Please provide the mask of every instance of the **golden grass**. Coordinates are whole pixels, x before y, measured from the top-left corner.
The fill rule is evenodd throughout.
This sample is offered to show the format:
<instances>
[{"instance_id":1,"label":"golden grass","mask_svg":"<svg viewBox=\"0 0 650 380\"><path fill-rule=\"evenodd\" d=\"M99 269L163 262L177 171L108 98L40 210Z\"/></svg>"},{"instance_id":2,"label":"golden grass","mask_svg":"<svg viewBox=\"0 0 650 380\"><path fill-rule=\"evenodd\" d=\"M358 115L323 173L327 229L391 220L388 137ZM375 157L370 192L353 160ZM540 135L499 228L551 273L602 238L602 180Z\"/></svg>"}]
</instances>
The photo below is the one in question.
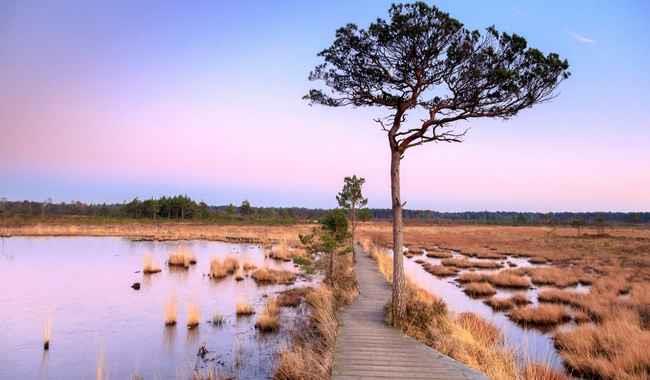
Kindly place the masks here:
<instances>
[{"instance_id":1,"label":"golden grass","mask_svg":"<svg viewBox=\"0 0 650 380\"><path fill-rule=\"evenodd\" d=\"M143 273L146 274L152 274L161 272L161 268L158 265L154 260L151 254L152 253L146 253L144 254L143 259Z\"/></svg>"},{"instance_id":2,"label":"golden grass","mask_svg":"<svg viewBox=\"0 0 650 380\"><path fill-rule=\"evenodd\" d=\"M366 243L369 245L369 249L365 251L377 262L380 271L388 282L392 284L393 273L393 269L392 257L387 250L384 250L371 243Z\"/></svg>"},{"instance_id":3,"label":"golden grass","mask_svg":"<svg viewBox=\"0 0 650 380\"><path fill-rule=\"evenodd\" d=\"M579 277L575 275L575 271L562 269L554 267L542 267L540 268L527 268L526 271L531 278L532 283L536 285L545 285L563 288L577 285L579 281Z\"/></svg>"},{"instance_id":4,"label":"golden grass","mask_svg":"<svg viewBox=\"0 0 650 380\"><path fill-rule=\"evenodd\" d=\"M241 301L236 304L236 314L238 317L241 316L249 316L255 314L255 310L254 309L251 305L244 301Z\"/></svg>"},{"instance_id":5,"label":"golden grass","mask_svg":"<svg viewBox=\"0 0 650 380\"><path fill-rule=\"evenodd\" d=\"M530 363L524 368L523 373L522 380L572 380L569 376L560 373L553 369L547 366L534 363Z\"/></svg>"},{"instance_id":6,"label":"golden grass","mask_svg":"<svg viewBox=\"0 0 650 380\"><path fill-rule=\"evenodd\" d=\"M240 267L238 267L235 273L235 280L238 281L243 281L244 279L244 272L242 268Z\"/></svg>"},{"instance_id":7,"label":"golden grass","mask_svg":"<svg viewBox=\"0 0 650 380\"><path fill-rule=\"evenodd\" d=\"M544 289L539 292L538 297L539 302L557 303L575 306L580 306L581 303L578 300L579 296L580 295L574 292L558 289Z\"/></svg>"},{"instance_id":8,"label":"golden grass","mask_svg":"<svg viewBox=\"0 0 650 380\"><path fill-rule=\"evenodd\" d=\"M280 306L276 298L271 298L266 304L263 310L259 315L256 321L255 326L257 329L263 332L271 332L276 331L279 327Z\"/></svg>"},{"instance_id":9,"label":"golden grass","mask_svg":"<svg viewBox=\"0 0 650 380\"><path fill-rule=\"evenodd\" d=\"M284 270L279 270L268 268L261 268L254 271L251 276L258 284L284 284L286 285L295 283L296 278L296 274L290 271Z\"/></svg>"},{"instance_id":10,"label":"golden grass","mask_svg":"<svg viewBox=\"0 0 650 380\"><path fill-rule=\"evenodd\" d=\"M477 269L498 269L502 267L501 263L494 261L472 260L465 258L449 258L441 260L441 264L445 266L449 266L464 269L474 268Z\"/></svg>"},{"instance_id":11,"label":"golden grass","mask_svg":"<svg viewBox=\"0 0 650 380\"><path fill-rule=\"evenodd\" d=\"M425 263L421 265L425 271L431 274L441 278L455 276L459 271L457 268L440 265L433 265L429 263Z\"/></svg>"},{"instance_id":12,"label":"golden grass","mask_svg":"<svg viewBox=\"0 0 650 380\"><path fill-rule=\"evenodd\" d=\"M237 259L231 256L227 256L222 260L216 257L211 260L210 265L210 277L214 279L222 279L226 277L231 274L235 273L239 267L239 264Z\"/></svg>"},{"instance_id":13,"label":"golden grass","mask_svg":"<svg viewBox=\"0 0 650 380\"><path fill-rule=\"evenodd\" d=\"M268 255L270 258L281 261L287 262L291 261L294 257L303 256L306 254L305 250L298 248L292 247L285 241L284 241L272 246L269 254Z\"/></svg>"},{"instance_id":14,"label":"golden grass","mask_svg":"<svg viewBox=\"0 0 650 380\"><path fill-rule=\"evenodd\" d=\"M293 246L297 246L301 243L298 238L298 234L308 234L314 226L309 224L284 225L222 225L187 222L180 223L168 222L161 224L131 222L127 223L107 223L95 224L60 221L34 224L7 226L3 228L5 235L16 236L112 236L125 237L137 240L177 241L188 240L203 240L242 243L272 244L280 241L284 241Z\"/></svg>"},{"instance_id":15,"label":"golden grass","mask_svg":"<svg viewBox=\"0 0 650 380\"><path fill-rule=\"evenodd\" d=\"M554 326L569 321L572 317L564 306L552 304L541 304L536 307L530 306L526 306L513 309L509 314L509 318L515 322L522 325L535 326Z\"/></svg>"},{"instance_id":16,"label":"golden grass","mask_svg":"<svg viewBox=\"0 0 650 380\"><path fill-rule=\"evenodd\" d=\"M351 303L358 293L355 273L351 255L339 256L333 288L325 284L315 289L305 289L305 299L310 311L309 328L299 330L300 334L295 338L291 347L281 353L278 367L274 375L274 380L320 380L330 378L333 359L333 353L338 327L336 312L341 306Z\"/></svg>"},{"instance_id":17,"label":"golden grass","mask_svg":"<svg viewBox=\"0 0 650 380\"><path fill-rule=\"evenodd\" d=\"M486 274L477 272L463 272L458 276L457 281L460 283L481 282L484 282L486 279Z\"/></svg>"},{"instance_id":18,"label":"golden grass","mask_svg":"<svg viewBox=\"0 0 650 380\"><path fill-rule=\"evenodd\" d=\"M443 259L452 257L452 253L450 251L438 250L429 250L431 251L427 251L426 256L432 258L439 258Z\"/></svg>"},{"instance_id":19,"label":"golden grass","mask_svg":"<svg viewBox=\"0 0 650 380\"><path fill-rule=\"evenodd\" d=\"M650 379L650 331L643 329L637 315L629 311L620 310L614 318L608 319L598 325L587 324L581 325L570 331L556 333L555 341L567 366L579 375L590 378L611 379Z\"/></svg>"},{"instance_id":20,"label":"golden grass","mask_svg":"<svg viewBox=\"0 0 650 380\"><path fill-rule=\"evenodd\" d=\"M278 304L282 307L297 307L302 301L311 288L302 287L304 288L294 288L286 290L279 294L277 298Z\"/></svg>"},{"instance_id":21,"label":"golden grass","mask_svg":"<svg viewBox=\"0 0 650 380\"><path fill-rule=\"evenodd\" d=\"M551 376L560 376L545 365L531 363L526 366L520 366L513 351L505 347L502 333L491 323L472 313L463 313L454 318L447 311L445 303L439 298L420 288L408 283L406 291L406 318L401 327L405 333L449 356L461 362L486 374L488 378L498 380L564 380L564 378ZM384 276L393 269L381 266ZM390 323L390 307L386 307L388 323Z\"/></svg>"},{"instance_id":22,"label":"golden grass","mask_svg":"<svg viewBox=\"0 0 650 380\"><path fill-rule=\"evenodd\" d=\"M515 274L508 270L503 270L493 274L489 275L485 277L486 281L492 285L498 288L509 288L526 289L530 287L531 283L529 279L525 277Z\"/></svg>"},{"instance_id":23,"label":"golden grass","mask_svg":"<svg viewBox=\"0 0 650 380\"><path fill-rule=\"evenodd\" d=\"M506 311L512 309L515 305L511 298L502 298L492 297L484 301L484 303L492 308L493 310L498 311Z\"/></svg>"},{"instance_id":24,"label":"golden grass","mask_svg":"<svg viewBox=\"0 0 650 380\"><path fill-rule=\"evenodd\" d=\"M189 268L192 265L196 264L197 260L193 252L185 248L179 248L169 253L169 257L167 262L169 266Z\"/></svg>"},{"instance_id":25,"label":"golden grass","mask_svg":"<svg viewBox=\"0 0 650 380\"><path fill-rule=\"evenodd\" d=\"M187 315L187 328L192 329L198 326L200 322L200 311L197 305L191 302L188 304Z\"/></svg>"},{"instance_id":26,"label":"golden grass","mask_svg":"<svg viewBox=\"0 0 650 380\"><path fill-rule=\"evenodd\" d=\"M278 367L274 375L274 380L318 380L330 378L333 359L333 351L338 328L338 323L336 317L335 297L331 289L327 285L323 285L308 293L306 299L311 311L310 318L311 328L303 331L303 335L296 340L291 348L281 353Z\"/></svg>"},{"instance_id":27,"label":"golden grass","mask_svg":"<svg viewBox=\"0 0 650 380\"><path fill-rule=\"evenodd\" d=\"M473 298L477 298L493 296L496 292L496 290L493 286L486 282L472 282L464 285L463 290L467 295Z\"/></svg>"},{"instance_id":28,"label":"golden grass","mask_svg":"<svg viewBox=\"0 0 650 380\"><path fill-rule=\"evenodd\" d=\"M43 333L43 344L44 350L48 350L50 345L51 338L52 332L52 321L51 317L48 317L45 323Z\"/></svg>"},{"instance_id":29,"label":"golden grass","mask_svg":"<svg viewBox=\"0 0 650 380\"><path fill-rule=\"evenodd\" d=\"M242 265L243 270L246 272L248 272L257 269L257 267L253 262L247 261Z\"/></svg>"},{"instance_id":30,"label":"golden grass","mask_svg":"<svg viewBox=\"0 0 650 380\"><path fill-rule=\"evenodd\" d=\"M164 322L166 326L174 326L177 321L177 307L176 298L172 296L168 300L165 305L164 312Z\"/></svg>"}]
</instances>

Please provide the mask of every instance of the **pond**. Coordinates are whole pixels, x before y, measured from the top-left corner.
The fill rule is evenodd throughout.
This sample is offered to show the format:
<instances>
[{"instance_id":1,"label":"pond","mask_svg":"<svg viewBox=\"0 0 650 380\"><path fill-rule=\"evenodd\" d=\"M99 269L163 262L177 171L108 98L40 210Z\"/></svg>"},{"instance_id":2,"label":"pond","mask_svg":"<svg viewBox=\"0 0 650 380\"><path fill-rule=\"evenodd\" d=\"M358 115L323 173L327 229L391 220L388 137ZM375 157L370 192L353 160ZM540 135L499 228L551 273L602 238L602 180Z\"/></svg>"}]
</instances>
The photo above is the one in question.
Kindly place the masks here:
<instances>
[{"instance_id":1,"label":"pond","mask_svg":"<svg viewBox=\"0 0 650 380\"><path fill-rule=\"evenodd\" d=\"M506 345L514 350L521 361L529 361L545 363L561 372L565 372L561 357L554 346L552 335L555 329L548 329L544 331L533 328L525 328L511 321L505 312L497 312L483 302L485 298L479 299L472 298L465 294L461 286L456 280L458 275L445 278L439 278L425 271L422 266L414 261L421 260L436 265L440 264L440 259L427 257L423 255L415 255L409 259L405 257L404 263L407 276L421 287L443 298L450 311L455 313L472 312L492 322L503 332ZM497 289L496 296L505 298L512 293L526 293L533 306L538 303L537 296L544 287L534 286L526 290L519 290ZM512 263L518 267L538 267L543 265L532 264L525 258L508 256L498 261ZM588 292L590 287L579 285L572 288L565 289L578 292ZM465 257L457 252L452 252L452 258L460 258ZM563 329L572 328L571 323L555 327ZM497 271L481 270L480 273L494 273ZM495 261L486 259L473 259L477 261ZM389 254L393 253L389 249Z\"/></svg>"},{"instance_id":2,"label":"pond","mask_svg":"<svg viewBox=\"0 0 650 380\"><path fill-rule=\"evenodd\" d=\"M255 316L238 318L235 313L236 302L246 301L259 311L263 308L269 297L287 288L308 285L310 280L299 277L295 284L259 286L248 276L238 282L231 276L219 281L208 278L211 258L231 255L243 262L251 262L258 266L297 271L292 264L265 258L264 249L256 245L198 241L168 242L136 242L121 238L99 237L59 237L53 238L14 237L0 240L0 378L95 378L101 374L104 378L125 379L136 375L145 378L188 378L194 369L216 368L220 375L242 378L269 378L272 374L278 353L290 340L290 332L306 313L304 307L281 309L279 332L262 334L254 329ZM179 248L194 252L198 263L186 269L171 269L164 264L169 252ZM175 327L164 327L164 309L171 298L176 300L179 321ZM150 255L163 270L159 273L146 275L141 272L145 255ZM191 331L186 326L189 305L197 307L200 312L200 325ZM47 324L51 324L51 345L48 351L43 350L44 330ZM224 316L224 322L220 327L208 323L216 312ZM196 354L203 345L209 351L202 359ZM142 283L139 290L131 289L134 282Z\"/></svg>"}]
</instances>

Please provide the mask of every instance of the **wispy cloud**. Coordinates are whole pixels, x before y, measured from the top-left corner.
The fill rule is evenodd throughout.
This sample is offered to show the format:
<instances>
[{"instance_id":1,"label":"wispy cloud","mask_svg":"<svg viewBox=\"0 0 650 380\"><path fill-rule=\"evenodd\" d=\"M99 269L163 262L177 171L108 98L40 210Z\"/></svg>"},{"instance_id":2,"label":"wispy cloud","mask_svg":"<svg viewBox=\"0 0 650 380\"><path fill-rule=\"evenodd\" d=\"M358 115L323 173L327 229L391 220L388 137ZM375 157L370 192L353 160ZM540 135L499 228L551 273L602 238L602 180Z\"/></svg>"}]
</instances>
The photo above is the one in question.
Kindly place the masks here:
<instances>
[{"instance_id":1,"label":"wispy cloud","mask_svg":"<svg viewBox=\"0 0 650 380\"><path fill-rule=\"evenodd\" d=\"M574 32L569 32L569 33L573 39L579 43L584 44L593 44L596 42L595 40L585 36L579 34Z\"/></svg>"}]
</instances>

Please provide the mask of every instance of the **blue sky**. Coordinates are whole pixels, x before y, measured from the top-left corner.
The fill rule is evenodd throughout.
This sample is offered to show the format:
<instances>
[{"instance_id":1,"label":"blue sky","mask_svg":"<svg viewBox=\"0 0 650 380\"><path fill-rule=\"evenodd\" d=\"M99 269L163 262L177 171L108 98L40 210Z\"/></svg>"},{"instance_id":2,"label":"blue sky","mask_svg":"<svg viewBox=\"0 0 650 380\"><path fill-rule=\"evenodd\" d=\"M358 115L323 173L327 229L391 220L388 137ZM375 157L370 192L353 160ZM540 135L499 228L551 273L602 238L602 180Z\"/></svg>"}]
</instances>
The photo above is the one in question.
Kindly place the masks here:
<instances>
[{"instance_id":1,"label":"blue sky","mask_svg":"<svg viewBox=\"0 0 650 380\"><path fill-rule=\"evenodd\" d=\"M108 2L102 5L64 1L53 3L22 1L0 4L0 195L13 199L43 199L109 202L181 192L217 205L249 199L253 204L332 207L344 176L355 173L366 177L371 207L388 207L388 149L385 137L371 120L382 113L378 110L310 108L300 97L309 89L308 72L319 61L315 54L332 42L335 29L351 21L364 26L377 17L385 17L390 1L206 2ZM524 112L510 121L473 121L466 143L449 146L432 145L416 148L403 162L403 196L411 207L445 210L649 210L650 201L650 128L649 105L650 3L643 1L497 1L487 4L467 1L437 1L436 5L473 29L491 26L526 37L530 45L568 58L573 76L560 87L558 99Z\"/></svg>"}]
</instances>

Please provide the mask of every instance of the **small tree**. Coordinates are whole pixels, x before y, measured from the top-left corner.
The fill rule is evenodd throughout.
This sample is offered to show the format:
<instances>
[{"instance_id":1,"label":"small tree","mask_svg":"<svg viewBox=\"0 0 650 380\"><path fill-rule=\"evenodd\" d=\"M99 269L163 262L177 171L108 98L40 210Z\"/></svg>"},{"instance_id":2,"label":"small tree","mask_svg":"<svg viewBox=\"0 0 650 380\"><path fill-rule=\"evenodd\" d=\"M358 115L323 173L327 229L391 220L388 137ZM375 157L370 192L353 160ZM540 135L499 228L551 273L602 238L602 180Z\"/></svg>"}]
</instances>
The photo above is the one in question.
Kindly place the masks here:
<instances>
[{"instance_id":1,"label":"small tree","mask_svg":"<svg viewBox=\"0 0 650 380\"><path fill-rule=\"evenodd\" d=\"M405 283L403 265L402 201L400 187L400 163L408 149L430 142L461 142L467 130L457 130L459 122L480 118L510 118L522 110L552 98L557 85L569 76L567 62L554 53L546 55L534 48L528 48L526 40L518 35L498 32L494 27L487 28L485 35L467 29L457 20L433 6L418 2L413 4L392 5L389 10L389 21L378 19L365 29L349 24L337 30L334 44L317 54L325 60L310 73L309 80L321 80L329 90L313 89L305 96L311 103L334 107L347 106L382 107L389 110L387 117L375 119L387 134L391 154L390 159L391 194L393 217L393 239L394 261L392 306L395 325L399 325L405 311L403 296ZM407 114L417 110L422 118L414 125L407 125Z\"/></svg>"},{"instance_id":2,"label":"small tree","mask_svg":"<svg viewBox=\"0 0 650 380\"><path fill-rule=\"evenodd\" d=\"M252 208L250 202L247 200L243 200L240 207L240 214L243 216L248 216L252 214Z\"/></svg>"},{"instance_id":3,"label":"small tree","mask_svg":"<svg viewBox=\"0 0 650 380\"><path fill-rule=\"evenodd\" d=\"M367 198L363 198L362 190L363 184L366 182L364 178L354 175L351 177L345 177L343 189L335 196L340 207L348 212L349 217L351 224L352 243L353 253L353 260L356 261L356 253L354 249L357 212L358 208L367 206Z\"/></svg>"},{"instance_id":4,"label":"small tree","mask_svg":"<svg viewBox=\"0 0 650 380\"><path fill-rule=\"evenodd\" d=\"M334 278L335 262L336 249L348 236L348 222L344 211L340 209L336 209L326 213L320 221L321 227L322 227L320 237L321 249L329 254L328 273L328 279L331 285L333 285Z\"/></svg>"}]
</instances>

